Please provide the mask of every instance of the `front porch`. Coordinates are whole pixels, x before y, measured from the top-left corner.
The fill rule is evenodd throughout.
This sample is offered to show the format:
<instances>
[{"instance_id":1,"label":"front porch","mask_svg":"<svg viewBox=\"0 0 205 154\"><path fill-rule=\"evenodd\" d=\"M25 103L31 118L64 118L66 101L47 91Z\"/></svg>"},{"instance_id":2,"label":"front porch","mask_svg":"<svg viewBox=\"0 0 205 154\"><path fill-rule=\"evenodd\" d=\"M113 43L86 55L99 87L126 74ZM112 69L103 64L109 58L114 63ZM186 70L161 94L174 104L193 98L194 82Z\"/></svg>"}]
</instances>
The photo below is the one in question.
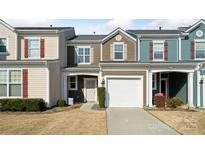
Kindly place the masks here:
<instances>
[{"instance_id":1,"label":"front porch","mask_svg":"<svg viewBox=\"0 0 205 154\"><path fill-rule=\"evenodd\" d=\"M78 75L74 76L67 76L68 93L67 94L68 98L73 98L75 103L84 102L97 102L97 78L96 76L88 75Z\"/></svg>"},{"instance_id":2,"label":"front porch","mask_svg":"<svg viewBox=\"0 0 205 154\"><path fill-rule=\"evenodd\" d=\"M155 72L157 73L153 73L153 83L152 81L153 97L154 97L156 93L163 93L164 95L167 99L170 98L176 97L180 99L185 103L187 104L188 100L187 94L188 92L187 79L188 81L188 75L187 73L177 72Z\"/></svg>"}]
</instances>

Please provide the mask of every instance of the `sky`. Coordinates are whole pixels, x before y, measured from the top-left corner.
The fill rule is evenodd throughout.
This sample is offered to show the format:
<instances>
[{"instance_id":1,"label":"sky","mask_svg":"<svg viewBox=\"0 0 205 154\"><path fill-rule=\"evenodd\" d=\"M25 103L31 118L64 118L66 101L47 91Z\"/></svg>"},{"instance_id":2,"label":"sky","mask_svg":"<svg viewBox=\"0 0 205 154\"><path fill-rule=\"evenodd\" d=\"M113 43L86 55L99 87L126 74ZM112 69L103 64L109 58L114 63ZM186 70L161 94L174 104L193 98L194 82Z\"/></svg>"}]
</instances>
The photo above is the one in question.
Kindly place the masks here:
<instances>
[{"instance_id":1,"label":"sky","mask_svg":"<svg viewBox=\"0 0 205 154\"><path fill-rule=\"evenodd\" d=\"M107 34L113 30L118 27L120 27L126 30L127 29L157 29L162 26L162 29L177 29L177 27L182 26L187 26L191 25L197 21L197 19L32 19L34 20L28 19L2 19L5 21L10 24L10 25L15 27L18 26L51 26L49 25L58 26L62 26L75 27L76 34L93 34L94 31L97 34Z\"/></svg>"}]
</instances>

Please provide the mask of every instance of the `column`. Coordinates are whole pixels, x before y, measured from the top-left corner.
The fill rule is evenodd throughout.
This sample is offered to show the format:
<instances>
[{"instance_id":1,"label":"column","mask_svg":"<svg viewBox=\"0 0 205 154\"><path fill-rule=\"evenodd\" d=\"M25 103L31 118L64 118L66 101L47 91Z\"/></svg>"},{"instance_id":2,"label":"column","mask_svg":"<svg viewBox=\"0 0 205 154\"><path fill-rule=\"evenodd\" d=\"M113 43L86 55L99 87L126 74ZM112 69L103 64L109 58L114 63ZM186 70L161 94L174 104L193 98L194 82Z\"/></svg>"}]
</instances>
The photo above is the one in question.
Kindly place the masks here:
<instances>
[{"instance_id":1,"label":"column","mask_svg":"<svg viewBox=\"0 0 205 154\"><path fill-rule=\"evenodd\" d=\"M153 90L152 87L152 72L149 71L148 74L148 106L151 107L152 107L152 99L153 101L152 90Z\"/></svg>"},{"instance_id":2,"label":"column","mask_svg":"<svg viewBox=\"0 0 205 154\"><path fill-rule=\"evenodd\" d=\"M188 74L188 102L190 107L191 107L195 106L193 104L193 72L189 73Z\"/></svg>"},{"instance_id":3,"label":"column","mask_svg":"<svg viewBox=\"0 0 205 154\"><path fill-rule=\"evenodd\" d=\"M62 76L62 92L63 98L67 103L67 101L68 95L67 97L68 91L68 87L67 76L68 75L64 74Z\"/></svg>"},{"instance_id":4,"label":"column","mask_svg":"<svg viewBox=\"0 0 205 154\"><path fill-rule=\"evenodd\" d=\"M197 107L198 107L202 106L200 104L200 99L201 101L200 96L201 92L200 91L200 72L198 69L197 74Z\"/></svg>"}]
</instances>

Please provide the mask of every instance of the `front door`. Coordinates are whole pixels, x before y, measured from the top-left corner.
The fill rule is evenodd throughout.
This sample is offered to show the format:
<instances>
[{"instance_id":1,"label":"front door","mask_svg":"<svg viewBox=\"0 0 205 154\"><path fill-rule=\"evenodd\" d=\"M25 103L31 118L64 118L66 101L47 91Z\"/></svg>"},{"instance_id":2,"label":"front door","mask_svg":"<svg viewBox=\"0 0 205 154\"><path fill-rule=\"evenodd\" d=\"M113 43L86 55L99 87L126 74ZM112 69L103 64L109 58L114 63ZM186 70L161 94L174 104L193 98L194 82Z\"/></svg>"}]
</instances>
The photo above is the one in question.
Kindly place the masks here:
<instances>
[{"instance_id":1,"label":"front door","mask_svg":"<svg viewBox=\"0 0 205 154\"><path fill-rule=\"evenodd\" d=\"M97 89L97 86L96 79L91 79L87 78L84 80L85 90L84 88L85 97L85 101L89 102L90 101L96 101L97 99L96 100L97 96L97 91L96 93Z\"/></svg>"},{"instance_id":2,"label":"front door","mask_svg":"<svg viewBox=\"0 0 205 154\"><path fill-rule=\"evenodd\" d=\"M161 93L163 93L167 98L168 96L168 86L167 79L161 79Z\"/></svg>"}]
</instances>

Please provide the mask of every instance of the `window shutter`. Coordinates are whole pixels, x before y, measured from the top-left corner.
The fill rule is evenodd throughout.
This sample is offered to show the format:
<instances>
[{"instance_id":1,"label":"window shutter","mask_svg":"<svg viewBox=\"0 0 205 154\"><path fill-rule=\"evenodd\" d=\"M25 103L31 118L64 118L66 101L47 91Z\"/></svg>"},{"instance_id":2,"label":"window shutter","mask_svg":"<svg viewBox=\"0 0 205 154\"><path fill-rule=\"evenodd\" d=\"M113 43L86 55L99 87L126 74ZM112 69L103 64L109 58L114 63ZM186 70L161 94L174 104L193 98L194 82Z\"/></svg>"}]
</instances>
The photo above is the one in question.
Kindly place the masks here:
<instances>
[{"instance_id":1,"label":"window shutter","mask_svg":"<svg viewBox=\"0 0 205 154\"><path fill-rule=\"evenodd\" d=\"M45 41L46 40L42 39L40 41L40 58L44 58L45 56Z\"/></svg>"},{"instance_id":2,"label":"window shutter","mask_svg":"<svg viewBox=\"0 0 205 154\"><path fill-rule=\"evenodd\" d=\"M195 42L193 40L191 43L191 59L194 60L195 56Z\"/></svg>"},{"instance_id":3,"label":"window shutter","mask_svg":"<svg viewBox=\"0 0 205 154\"><path fill-rule=\"evenodd\" d=\"M150 61L154 60L153 59L153 43L152 40L149 44L150 50Z\"/></svg>"},{"instance_id":4,"label":"window shutter","mask_svg":"<svg viewBox=\"0 0 205 154\"><path fill-rule=\"evenodd\" d=\"M23 69L23 98L27 98L28 96L28 70L27 69Z\"/></svg>"},{"instance_id":5,"label":"window shutter","mask_svg":"<svg viewBox=\"0 0 205 154\"><path fill-rule=\"evenodd\" d=\"M167 60L168 60L168 42L165 41L164 44L164 59Z\"/></svg>"},{"instance_id":6,"label":"window shutter","mask_svg":"<svg viewBox=\"0 0 205 154\"><path fill-rule=\"evenodd\" d=\"M28 58L28 39L25 39L24 42L24 58Z\"/></svg>"},{"instance_id":7,"label":"window shutter","mask_svg":"<svg viewBox=\"0 0 205 154\"><path fill-rule=\"evenodd\" d=\"M77 55L78 50L79 49L75 48L74 55L74 64L77 64L77 57L78 53Z\"/></svg>"},{"instance_id":8,"label":"window shutter","mask_svg":"<svg viewBox=\"0 0 205 154\"><path fill-rule=\"evenodd\" d=\"M124 60L127 60L127 44L124 44Z\"/></svg>"},{"instance_id":9,"label":"window shutter","mask_svg":"<svg viewBox=\"0 0 205 154\"><path fill-rule=\"evenodd\" d=\"M113 60L113 53L114 55L113 50L113 44L111 44L110 47L110 60Z\"/></svg>"},{"instance_id":10,"label":"window shutter","mask_svg":"<svg viewBox=\"0 0 205 154\"><path fill-rule=\"evenodd\" d=\"M94 48L91 48L91 63L94 63Z\"/></svg>"}]
</instances>

